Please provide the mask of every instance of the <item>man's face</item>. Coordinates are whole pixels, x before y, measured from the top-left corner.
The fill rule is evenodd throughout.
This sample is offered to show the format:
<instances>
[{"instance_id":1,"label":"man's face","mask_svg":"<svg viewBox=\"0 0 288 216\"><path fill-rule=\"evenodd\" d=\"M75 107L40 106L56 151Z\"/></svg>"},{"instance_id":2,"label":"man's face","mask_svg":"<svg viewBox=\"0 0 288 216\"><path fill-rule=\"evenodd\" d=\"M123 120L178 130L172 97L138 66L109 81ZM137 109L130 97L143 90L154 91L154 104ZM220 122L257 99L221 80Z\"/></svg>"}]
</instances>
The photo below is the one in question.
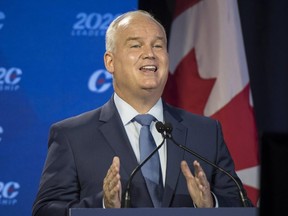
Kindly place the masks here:
<instances>
[{"instance_id":1,"label":"man's face","mask_svg":"<svg viewBox=\"0 0 288 216\"><path fill-rule=\"evenodd\" d=\"M169 63L167 49L167 43L165 35L160 26L152 20L144 16L139 15L132 18L128 17L122 20L116 34L114 51L110 54L111 58L109 63L110 67L106 68L113 74L114 80L114 88L117 94L124 99L131 97L146 97L150 95L160 97L162 93L168 77L168 67Z\"/></svg>"}]
</instances>

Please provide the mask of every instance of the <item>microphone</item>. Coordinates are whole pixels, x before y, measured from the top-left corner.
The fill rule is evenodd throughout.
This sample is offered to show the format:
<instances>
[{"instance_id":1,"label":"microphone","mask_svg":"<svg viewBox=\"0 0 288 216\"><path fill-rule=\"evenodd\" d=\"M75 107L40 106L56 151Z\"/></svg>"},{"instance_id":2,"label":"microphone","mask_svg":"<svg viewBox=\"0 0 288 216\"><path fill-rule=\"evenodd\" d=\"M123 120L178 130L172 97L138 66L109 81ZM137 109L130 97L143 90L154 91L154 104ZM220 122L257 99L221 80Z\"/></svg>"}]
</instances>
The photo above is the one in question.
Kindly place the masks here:
<instances>
[{"instance_id":1,"label":"microphone","mask_svg":"<svg viewBox=\"0 0 288 216\"><path fill-rule=\"evenodd\" d=\"M163 135L163 139L161 143L149 154L147 158L146 158L137 166L136 167L131 173L128 180L126 188L124 195L124 204L123 208L129 208L130 206L131 197L130 192L130 188L132 180L135 175L146 162L162 147L164 143L166 138ZM162 129L164 134L164 126L161 130L162 132ZM157 131L159 132L158 128ZM158 121L156 124L157 125ZM156 127L157 129L157 126Z\"/></svg>"},{"instance_id":2,"label":"microphone","mask_svg":"<svg viewBox=\"0 0 288 216\"><path fill-rule=\"evenodd\" d=\"M156 128L158 132L162 134L162 136L169 139L176 145L182 149L200 159L218 170L219 170L229 177L229 178L233 180L238 189L241 200L243 207L248 207L246 203L247 200L245 194L242 189L240 185L237 181L232 175L222 168L205 158L194 151L176 142L173 137L172 134L173 127L172 126L170 123L167 123L163 124L163 123L158 121L156 124Z\"/></svg>"}]
</instances>

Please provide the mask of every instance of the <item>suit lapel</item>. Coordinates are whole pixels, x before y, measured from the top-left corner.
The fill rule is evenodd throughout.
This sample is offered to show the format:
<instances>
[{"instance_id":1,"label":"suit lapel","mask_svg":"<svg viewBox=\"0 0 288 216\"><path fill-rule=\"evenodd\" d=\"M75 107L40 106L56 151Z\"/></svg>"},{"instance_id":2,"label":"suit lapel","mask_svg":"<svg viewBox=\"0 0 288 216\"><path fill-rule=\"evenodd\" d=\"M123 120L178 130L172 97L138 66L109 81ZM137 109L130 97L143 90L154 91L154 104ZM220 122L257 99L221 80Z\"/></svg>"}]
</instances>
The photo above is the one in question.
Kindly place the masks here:
<instances>
[{"instance_id":1,"label":"suit lapel","mask_svg":"<svg viewBox=\"0 0 288 216\"><path fill-rule=\"evenodd\" d=\"M177 183L180 174L181 176L182 174L180 164L183 159L184 155L184 151L177 146L170 140L168 140L167 143L167 162L166 177L164 194L163 198L162 207L169 207L176 189ZM187 129L181 124L179 123L183 120L178 116L173 115L173 111L172 110L167 108L167 106L164 106L164 116L165 122L168 122L172 124L173 128L172 134L174 139L175 140L179 143L185 146L186 140L185 136L186 138Z\"/></svg>"},{"instance_id":2,"label":"suit lapel","mask_svg":"<svg viewBox=\"0 0 288 216\"><path fill-rule=\"evenodd\" d=\"M115 156L119 156L121 165L121 176L123 179L127 179L133 170L138 164L137 160L134 153L122 122L114 103L113 98L111 98L103 107L101 112L100 121L106 122L100 127L100 129L107 142L111 147L115 153Z\"/></svg>"}]
</instances>

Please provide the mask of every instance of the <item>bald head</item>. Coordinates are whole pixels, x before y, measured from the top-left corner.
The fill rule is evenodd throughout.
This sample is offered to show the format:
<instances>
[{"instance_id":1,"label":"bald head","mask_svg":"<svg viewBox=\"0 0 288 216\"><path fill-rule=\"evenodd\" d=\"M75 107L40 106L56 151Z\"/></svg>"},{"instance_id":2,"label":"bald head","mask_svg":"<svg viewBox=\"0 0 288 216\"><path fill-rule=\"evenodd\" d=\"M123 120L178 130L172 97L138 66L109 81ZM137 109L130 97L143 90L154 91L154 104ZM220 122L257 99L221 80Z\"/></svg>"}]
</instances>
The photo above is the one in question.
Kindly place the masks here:
<instances>
[{"instance_id":1,"label":"bald head","mask_svg":"<svg viewBox=\"0 0 288 216\"><path fill-rule=\"evenodd\" d=\"M136 10L138 11L131 11L123 14L117 17L109 26L106 32L106 39L105 37L106 43L106 51L114 51L115 47L115 42L117 31L120 29L126 28L133 20L140 19L146 19L154 22L160 27L163 32L165 36L165 40L167 41L166 37L166 33L164 27L149 13L145 11L141 10Z\"/></svg>"}]
</instances>

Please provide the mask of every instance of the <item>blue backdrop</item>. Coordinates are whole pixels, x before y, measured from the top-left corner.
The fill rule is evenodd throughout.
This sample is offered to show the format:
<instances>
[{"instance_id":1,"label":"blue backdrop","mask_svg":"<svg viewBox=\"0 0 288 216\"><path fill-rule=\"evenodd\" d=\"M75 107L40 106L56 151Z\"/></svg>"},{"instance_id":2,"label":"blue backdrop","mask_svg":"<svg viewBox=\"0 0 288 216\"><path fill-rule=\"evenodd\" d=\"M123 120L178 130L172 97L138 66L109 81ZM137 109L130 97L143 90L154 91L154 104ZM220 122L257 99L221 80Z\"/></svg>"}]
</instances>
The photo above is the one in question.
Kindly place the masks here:
<instances>
[{"instance_id":1,"label":"blue backdrop","mask_svg":"<svg viewBox=\"0 0 288 216\"><path fill-rule=\"evenodd\" d=\"M123 1L115 0L104 1L82 0L60 1L53 3L48 0L30 0L24 1L10 0L0 2L0 215L10 216L26 216L31 215L32 204L35 198L47 150L47 141L49 126L54 122L100 106L111 97L113 91L111 77L105 70L103 62L103 55L105 50L104 37L106 29L113 18L126 11L137 9L137 0L127 0Z\"/></svg>"}]
</instances>

